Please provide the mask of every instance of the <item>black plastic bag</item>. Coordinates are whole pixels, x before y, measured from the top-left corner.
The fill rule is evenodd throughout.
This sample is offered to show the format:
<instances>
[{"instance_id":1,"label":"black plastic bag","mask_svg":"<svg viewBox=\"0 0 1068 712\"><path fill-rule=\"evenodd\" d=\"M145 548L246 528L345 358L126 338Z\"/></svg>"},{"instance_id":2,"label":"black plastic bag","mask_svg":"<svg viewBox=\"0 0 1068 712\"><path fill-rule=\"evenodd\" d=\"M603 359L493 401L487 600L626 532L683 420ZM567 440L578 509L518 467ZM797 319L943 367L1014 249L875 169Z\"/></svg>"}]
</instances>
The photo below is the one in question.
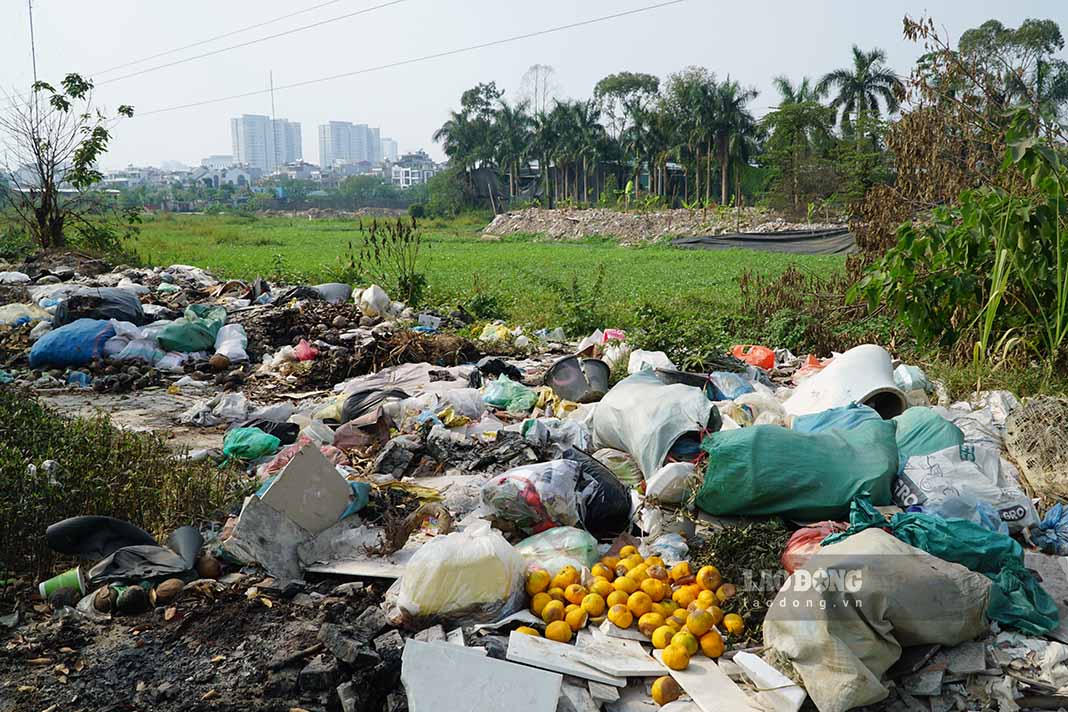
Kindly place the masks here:
<instances>
[{"instance_id":1,"label":"black plastic bag","mask_svg":"<svg viewBox=\"0 0 1068 712\"><path fill-rule=\"evenodd\" d=\"M341 409L341 423L343 424L356 419L378 407L385 399L390 398L406 399L410 396L403 390L395 388L370 388L353 392L345 401Z\"/></svg>"},{"instance_id":2,"label":"black plastic bag","mask_svg":"<svg viewBox=\"0 0 1068 712\"><path fill-rule=\"evenodd\" d=\"M138 296L133 291L117 288L83 288L73 293L57 305L52 326L58 327L82 318L105 320L113 319L132 323L139 326L150 322L143 310Z\"/></svg>"},{"instance_id":3,"label":"black plastic bag","mask_svg":"<svg viewBox=\"0 0 1068 712\"><path fill-rule=\"evenodd\" d=\"M153 537L132 523L106 516L87 515L68 518L53 524L46 529L45 534L47 544L52 550L63 554L80 556L86 558L99 558L109 556L117 550L125 547L137 545L158 545Z\"/></svg>"},{"instance_id":4,"label":"black plastic bag","mask_svg":"<svg viewBox=\"0 0 1068 712\"><path fill-rule=\"evenodd\" d=\"M618 480L610 470L590 455L576 448L570 448L562 454L561 459L573 461L579 465L579 478L576 487L584 527L598 539L608 539L630 529L631 500L628 488Z\"/></svg>"},{"instance_id":5,"label":"black plastic bag","mask_svg":"<svg viewBox=\"0 0 1068 712\"><path fill-rule=\"evenodd\" d=\"M257 428L268 434L273 436L279 439L281 446L289 445L296 442L300 431L300 425L296 423L274 421L261 418L254 418L233 427L250 428Z\"/></svg>"}]
</instances>

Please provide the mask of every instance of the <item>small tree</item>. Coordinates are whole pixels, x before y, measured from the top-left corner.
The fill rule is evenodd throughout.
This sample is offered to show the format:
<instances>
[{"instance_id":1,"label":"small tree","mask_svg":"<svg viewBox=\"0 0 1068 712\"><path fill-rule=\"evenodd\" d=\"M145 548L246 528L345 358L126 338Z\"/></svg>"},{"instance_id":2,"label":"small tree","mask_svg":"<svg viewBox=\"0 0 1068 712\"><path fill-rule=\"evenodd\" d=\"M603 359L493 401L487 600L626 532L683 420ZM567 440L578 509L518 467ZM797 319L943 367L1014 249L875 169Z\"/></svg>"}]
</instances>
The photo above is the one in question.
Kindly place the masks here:
<instances>
[{"instance_id":1,"label":"small tree","mask_svg":"<svg viewBox=\"0 0 1068 712\"><path fill-rule=\"evenodd\" d=\"M35 82L29 95L10 98L10 108L0 116L0 130L4 133L10 185L9 202L35 243L44 249L67 245L67 229L73 229L86 246L103 249L117 248L119 238L115 228L106 218L115 215L117 207L97 191L89 190L103 178L96 166L97 161L107 150L113 121L92 103L92 81L71 72L61 81L61 91L44 81ZM133 117L133 107L120 105L116 116ZM127 231L132 230L136 212L126 212ZM70 185L71 193L63 189Z\"/></svg>"}]
</instances>

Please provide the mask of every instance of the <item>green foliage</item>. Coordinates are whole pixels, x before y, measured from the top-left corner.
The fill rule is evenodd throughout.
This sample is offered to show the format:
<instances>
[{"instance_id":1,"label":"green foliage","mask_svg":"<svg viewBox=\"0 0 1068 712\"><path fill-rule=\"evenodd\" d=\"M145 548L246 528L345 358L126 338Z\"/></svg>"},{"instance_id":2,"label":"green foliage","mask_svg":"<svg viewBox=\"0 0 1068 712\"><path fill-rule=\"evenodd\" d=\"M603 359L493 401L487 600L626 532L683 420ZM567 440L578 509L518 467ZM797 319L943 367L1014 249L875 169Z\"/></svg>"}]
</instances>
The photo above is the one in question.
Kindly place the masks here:
<instances>
[{"instance_id":1,"label":"green foliage","mask_svg":"<svg viewBox=\"0 0 1068 712\"><path fill-rule=\"evenodd\" d=\"M692 303L688 305L677 299L665 303L643 302L635 309L634 320L635 326L627 330L628 339L635 347L650 350L663 350L680 369L702 371L716 357L728 352L731 345L738 342L731 337L735 325L728 317L703 312L695 312Z\"/></svg>"},{"instance_id":2,"label":"green foliage","mask_svg":"<svg viewBox=\"0 0 1068 712\"><path fill-rule=\"evenodd\" d=\"M427 211L425 205L421 203L414 203L408 207L408 212L409 216L416 219L421 219L425 217Z\"/></svg>"},{"instance_id":3,"label":"green foliage","mask_svg":"<svg viewBox=\"0 0 1068 712\"><path fill-rule=\"evenodd\" d=\"M1068 171L1059 153L1034 136L1031 115L1021 110L1010 127L1004 171L1017 171L1026 182L1017 190L982 187L962 192L956 206L936 208L929 223L907 223L898 228L898 244L867 272L850 293L852 300L864 296L873 304L884 302L895 307L921 344L938 343L947 347L967 343L977 370L989 360L1004 360L1014 344L1027 344L1046 365L1049 373L1063 356L1068 330L1068 182Z\"/></svg>"},{"instance_id":4,"label":"green foliage","mask_svg":"<svg viewBox=\"0 0 1068 712\"><path fill-rule=\"evenodd\" d=\"M415 216L408 221L401 219L379 222L376 218L366 227L360 222L361 241L355 265L360 273L383 284L392 297L413 306L419 305L429 284L424 271L426 254L424 247L428 250L429 246L418 227Z\"/></svg>"},{"instance_id":5,"label":"green foliage","mask_svg":"<svg viewBox=\"0 0 1068 712\"><path fill-rule=\"evenodd\" d=\"M0 571L45 577L64 562L46 546L42 534L45 526L68 517L86 514L104 514L133 522L160 538L176 527L219 516L219 512L246 494L248 480L240 472L218 469L210 463L193 463L173 452L159 436L116 428L104 417L68 419L39 404L35 397L8 387L0 387L0 486L5 495L0 501L0 535L5 542L0 558ZM55 471L41 466L48 459L59 463Z\"/></svg>"},{"instance_id":6,"label":"green foliage","mask_svg":"<svg viewBox=\"0 0 1068 712\"><path fill-rule=\"evenodd\" d=\"M606 325L607 317L604 307L604 289L607 271L603 263L597 265L592 275L586 274L570 273L561 280L541 276L541 283L556 299L553 310L553 323L563 328L566 334L573 337L584 336Z\"/></svg>"},{"instance_id":7,"label":"green foliage","mask_svg":"<svg viewBox=\"0 0 1068 712\"><path fill-rule=\"evenodd\" d=\"M444 171L437 173L428 180L426 186L428 193L426 209L428 215L436 217L451 217L459 214L464 209L464 194L463 177L457 169L450 167Z\"/></svg>"},{"instance_id":8,"label":"green foliage","mask_svg":"<svg viewBox=\"0 0 1068 712\"><path fill-rule=\"evenodd\" d=\"M484 321L491 321L505 318L506 316L502 297L497 293L487 289L485 282L479 273L474 273L472 277L472 285L469 299L462 305L465 311L477 320Z\"/></svg>"}]
</instances>

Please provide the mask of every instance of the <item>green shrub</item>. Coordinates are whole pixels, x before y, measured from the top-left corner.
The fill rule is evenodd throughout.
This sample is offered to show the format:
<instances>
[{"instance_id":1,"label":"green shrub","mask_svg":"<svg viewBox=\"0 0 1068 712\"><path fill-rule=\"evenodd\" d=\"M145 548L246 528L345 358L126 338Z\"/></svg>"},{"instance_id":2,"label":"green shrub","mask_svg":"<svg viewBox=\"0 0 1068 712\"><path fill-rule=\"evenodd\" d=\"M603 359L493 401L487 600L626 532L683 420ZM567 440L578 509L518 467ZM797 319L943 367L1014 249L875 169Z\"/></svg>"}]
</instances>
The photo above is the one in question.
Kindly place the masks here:
<instances>
[{"instance_id":1,"label":"green shrub","mask_svg":"<svg viewBox=\"0 0 1068 712\"><path fill-rule=\"evenodd\" d=\"M0 490L5 494L0 500L0 572L45 576L65 562L45 545L44 530L50 524L75 515L106 515L130 521L161 538L176 527L219 516L222 509L247 494L248 480L236 470L214 468L212 463L192 463L168 448L160 436L117 429L106 417L67 418L42 405L28 393L0 386ZM55 469L41 467L48 459L58 463Z\"/></svg>"}]
</instances>

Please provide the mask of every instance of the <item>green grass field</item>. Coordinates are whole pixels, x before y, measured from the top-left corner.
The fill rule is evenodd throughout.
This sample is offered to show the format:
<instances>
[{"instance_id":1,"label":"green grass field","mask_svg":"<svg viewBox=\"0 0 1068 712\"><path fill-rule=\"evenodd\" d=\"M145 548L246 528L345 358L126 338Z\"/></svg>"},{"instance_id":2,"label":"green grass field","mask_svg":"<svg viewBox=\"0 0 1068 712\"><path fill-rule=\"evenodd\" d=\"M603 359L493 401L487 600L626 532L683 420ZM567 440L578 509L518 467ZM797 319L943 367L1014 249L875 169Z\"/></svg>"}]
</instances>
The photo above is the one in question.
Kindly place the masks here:
<instances>
[{"instance_id":1,"label":"green grass field","mask_svg":"<svg viewBox=\"0 0 1068 712\"><path fill-rule=\"evenodd\" d=\"M790 264L821 273L842 269L843 258L832 256L797 256L747 251L685 251L662 244L627 249L605 239L570 242L545 241L523 236L491 241L480 238L483 220L463 218L451 221L426 221L421 226L429 242L425 271L429 282L427 303L442 306L466 303L478 282L482 291L497 298L508 320L534 326L552 326L567 314L561 289L577 278L580 290L590 289L600 265L604 266L603 292L593 301L613 323L625 327L635 324L635 310L641 305L675 306L697 317L739 316L738 278L746 269L765 274L781 272ZM187 263L210 269L219 276L242 278L274 274L278 268L312 283L329 281L350 241L357 244L361 235L354 221L286 218L194 215L147 218L133 249L151 264Z\"/></svg>"}]
</instances>

